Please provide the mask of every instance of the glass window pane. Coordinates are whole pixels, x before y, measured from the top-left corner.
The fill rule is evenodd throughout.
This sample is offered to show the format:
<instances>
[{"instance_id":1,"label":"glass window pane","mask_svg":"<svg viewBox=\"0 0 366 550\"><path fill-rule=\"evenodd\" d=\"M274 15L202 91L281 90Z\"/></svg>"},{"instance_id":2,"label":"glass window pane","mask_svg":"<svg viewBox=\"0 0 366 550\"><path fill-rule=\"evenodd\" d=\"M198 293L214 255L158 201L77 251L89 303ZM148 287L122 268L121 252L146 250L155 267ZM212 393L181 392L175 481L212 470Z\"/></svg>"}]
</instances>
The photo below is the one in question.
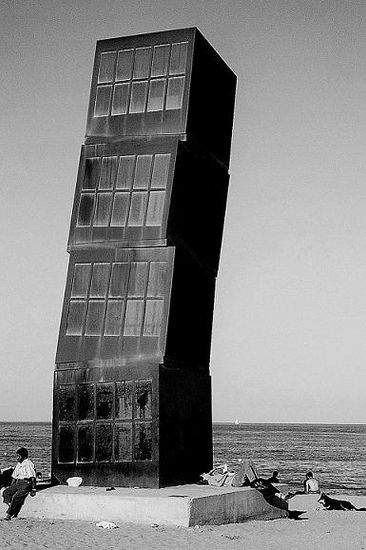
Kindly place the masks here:
<instances>
[{"instance_id":1,"label":"glass window pane","mask_svg":"<svg viewBox=\"0 0 366 550\"><path fill-rule=\"evenodd\" d=\"M185 72L186 68L186 63L188 47L188 43L185 42L178 43L172 44L171 58L170 59L169 74L180 74Z\"/></svg>"},{"instance_id":2,"label":"glass window pane","mask_svg":"<svg viewBox=\"0 0 366 550\"><path fill-rule=\"evenodd\" d=\"M135 424L135 430L134 453L134 460L138 461L152 460L152 446L151 423L149 422L139 422Z\"/></svg>"},{"instance_id":3,"label":"glass window pane","mask_svg":"<svg viewBox=\"0 0 366 550\"><path fill-rule=\"evenodd\" d=\"M112 419L114 398L113 391L113 384L97 384L96 389L96 419Z\"/></svg>"},{"instance_id":4,"label":"glass window pane","mask_svg":"<svg viewBox=\"0 0 366 550\"><path fill-rule=\"evenodd\" d=\"M162 76L167 74L167 70L169 58L170 50L170 44L164 45L158 45L154 47L153 54L153 58L151 74L152 77L157 76Z\"/></svg>"},{"instance_id":5,"label":"glass window pane","mask_svg":"<svg viewBox=\"0 0 366 550\"><path fill-rule=\"evenodd\" d=\"M142 226L144 222L147 200L147 192L136 192L132 194L131 203L128 221L128 226Z\"/></svg>"},{"instance_id":6,"label":"glass window pane","mask_svg":"<svg viewBox=\"0 0 366 550\"><path fill-rule=\"evenodd\" d=\"M181 108L183 103L183 97L184 85L185 77L177 77L169 79L168 83L168 87L166 103L166 110L172 110Z\"/></svg>"},{"instance_id":7,"label":"glass window pane","mask_svg":"<svg viewBox=\"0 0 366 550\"><path fill-rule=\"evenodd\" d=\"M126 225L128 211L130 199L130 193L115 193L114 199L113 206L111 221L110 225L114 227L118 226L122 227Z\"/></svg>"},{"instance_id":8,"label":"glass window pane","mask_svg":"<svg viewBox=\"0 0 366 550\"><path fill-rule=\"evenodd\" d=\"M143 336L160 336L161 330L162 319L163 309L163 300L147 300L146 305L144 325Z\"/></svg>"},{"instance_id":9,"label":"glass window pane","mask_svg":"<svg viewBox=\"0 0 366 550\"><path fill-rule=\"evenodd\" d=\"M94 263L93 268L92 278L90 292L90 297L105 297L106 295L109 282L110 263Z\"/></svg>"},{"instance_id":10,"label":"glass window pane","mask_svg":"<svg viewBox=\"0 0 366 550\"><path fill-rule=\"evenodd\" d=\"M76 413L75 412L75 405L76 401L75 390L75 386L67 385L63 386L60 386L58 391L59 401L59 421L74 421Z\"/></svg>"},{"instance_id":11,"label":"glass window pane","mask_svg":"<svg viewBox=\"0 0 366 550\"><path fill-rule=\"evenodd\" d=\"M93 462L93 451L94 443L93 430L92 426L79 426L78 431L78 462Z\"/></svg>"},{"instance_id":12,"label":"glass window pane","mask_svg":"<svg viewBox=\"0 0 366 550\"><path fill-rule=\"evenodd\" d=\"M98 83L104 83L113 81L114 75L114 71L116 56L116 51L106 52L101 53L100 58L100 62L98 78Z\"/></svg>"},{"instance_id":13,"label":"glass window pane","mask_svg":"<svg viewBox=\"0 0 366 550\"><path fill-rule=\"evenodd\" d=\"M73 281L72 286L71 297L86 297L89 289L90 276L91 272L91 264L83 263L75 263L74 268Z\"/></svg>"},{"instance_id":14,"label":"glass window pane","mask_svg":"<svg viewBox=\"0 0 366 550\"><path fill-rule=\"evenodd\" d=\"M81 195L78 214L77 223L78 226L90 226L93 215L94 207L95 195L91 193L82 193Z\"/></svg>"},{"instance_id":15,"label":"glass window pane","mask_svg":"<svg viewBox=\"0 0 366 550\"><path fill-rule=\"evenodd\" d=\"M133 383L129 381L125 382L117 383L116 386L116 390L115 415L116 419L132 419L133 390Z\"/></svg>"},{"instance_id":16,"label":"glass window pane","mask_svg":"<svg viewBox=\"0 0 366 550\"><path fill-rule=\"evenodd\" d=\"M112 425L110 424L102 424L96 426L96 462L111 462L112 458L113 438Z\"/></svg>"},{"instance_id":17,"label":"glass window pane","mask_svg":"<svg viewBox=\"0 0 366 550\"><path fill-rule=\"evenodd\" d=\"M116 84L114 88L112 104L112 110L111 114L113 115L126 114L128 109L129 91L130 86L127 82L122 84Z\"/></svg>"},{"instance_id":18,"label":"glass window pane","mask_svg":"<svg viewBox=\"0 0 366 550\"><path fill-rule=\"evenodd\" d=\"M151 47L145 47L141 48L136 48L135 53L134 65L133 74L133 79L148 78L149 74L151 59Z\"/></svg>"},{"instance_id":19,"label":"glass window pane","mask_svg":"<svg viewBox=\"0 0 366 550\"><path fill-rule=\"evenodd\" d=\"M150 112L163 110L165 95L166 79L158 79L150 81L147 109Z\"/></svg>"},{"instance_id":20,"label":"glass window pane","mask_svg":"<svg viewBox=\"0 0 366 550\"><path fill-rule=\"evenodd\" d=\"M147 95L148 81L140 81L138 82L133 82L132 87L131 99L129 109L129 113L141 113L145 111Z\"/></svg>"},{"instance_id":21,"label":"glass window pane","mask_svg":"<svg viewBox=\"0 0 366 550\"><path fill-rule=\"evenodd\" d=\"M79 384L77 390L77 395L78 417L79 420L90 420L94 418L94 386L91 384Z\"/></svg>"},{"instance_id":22,"label":"glass window pane","mask_svg":"<svg viewBox=\"0 0 366 550\"><path fill-rule=\"evenodd\" d=\"M87 158L85 161L85 171L83 183L83 189L96 189L98 184L100 172L100 158Z\"/></svg>"},{"instance_id":23,"label":"glass window pane","mask_svg":"<svg viewBox=\"0 0 366 550\"><path fill-rule=\"evenodd\" d=\"M129 422L125 424L117 425L115 427L115 460L119 462L132 462L132 426Z\"/></svg>"},{"instance_id":24,"label":"glass window pane","mask_svg":"<svg viewBox=\"0 0 366 550\"><path fill-rule=\"evenodd\" d=\"M128 263L112 263L112 272L109 291L109 297L124 297L126 293L126 289L128 276Z\"/></svg>"},{"instance_id":25,"label":"glass window pane","mask_svg":"<svg viewBox=\"0 0 366 550\"><path fill-rule=\"evenodd\" d=\"M119 161L119 165L116 184L116 189L130 189L132 184L134 170L135 160L135 155L128 155L126 156L121 156Z\"/></svg>"},{"instance_id":26,"label":"glass window pane","mask_svg":"<svg viewBox=\"0 0 366 550\"><path fill-rule=\"evenodd\" d=\"M152 414L151 410L152 408L152 380L141 380L136 383L135 396L136 409L135 414L135 419L144 419L151 418Z\"/></svg>"},{"instance_id":27,"label":"glass window pane","mask_svg":"<svg viewBox=\"0 0 366 550\"><path fill-rule=\"evenodd\" d=\"M98 195L97 200L97 204L94 219L93 226L108 226L110 218L112 202L113 197L112 193L102 193Z\"/></svg>"},{"instance_id":28,"label":"glass window pane","mask_svg":"<svg viewBox=\"0 0 366 550\"><path fill-rule=\"evenodd\" d=\"M146 226L160 226L162 222L163 215L164 209L165 195L165 191L151 191L150 193L147 212L146 222Z\"/></svg>"},{"instance_id":29,"label":"glass window pane","mask_svg":"<svg viewBox=\"0 0 366 550\"><path fill-rule=\"evenodd\" d=\"M104 311L105 305L104 301L89 301L86 320L85 336L101 336L104 315Z\"/></svg>"},{"instance_id":30,"label":"glass window pane","mask_svg":"<svg viewBox=\"0 0 366 550\"><path fill-rule=\"evenodd\" d=\"M128 300L127 303L125 319L124 330L124 336L140 336L143 316L143 308L144 304L143 300Z\"/></svg>"},{"instance_id":31,"label":"glass window pane","mask_svg":"<svg viewBox=\"0 0 366 550\"><path fill-rule=\"evenodd\" d=\"M145 290L147 281L148 267L148 262L131 262L129 279L128 292L128 297L143 297L145 294Z\"/></svg>"},{"instance_id":32,"label":"glass window pane","mask_svg":"<svg viewBox=\"0 0 366 550\"><path fill-rule=\"evenodd\" d=\"M133 49L125 49L127 50L122 50L118 52L117 66L116 73L116 80L120 81L124 80L128 80L131 78L132 66L133 53Z\"/></svg>"},{"instance_id":33,"label":"glass window pane","mask_svg":"<svg viewBox=\"0 0 366 550\"><path fill-rule=\"evenodd\" d=\"M152 155L138 155L137 158L136 168L134 181L133 188L136 189L148 189L151 173Z\"/></svg>"},{"instance_id":34,"label":"glass window pane","mask_svg":"<svg viewBox=\"0 0 366 550\"><path fill-rule=\"evenodd\" d=\"M66 331L66 335L71 336L81 336L82 334L84 317L85 313L85 302L72 300L69 304Z\"/></svg>"},{"instance_id":35,"label":"glass window pane","mask_svg":"<svg viewBox=\"0 0 366 550\"><path fill-rule=\"evenodd\" d=\"M110 157L103 157L102 162L101 175L99 185L99 189L113 189L116 177L118 162L118 156L112 156Z\"/></svg>"},{"instance_id":36,"label":"glass window pane","mask_svg":"<svg viewBox=\"0 0 366 550\"><path fill-rule=\"evenodd\" d=\"M98 86L97 88L95 104L94 111L94 117L106 116L109 114L109 110L110 102L112 92L112 88L111 84L106 86Z\"/></svg>"},{"instance_id":37,"label":"glass window pane","mask_svg":"<svg viewBox=\"0 0 366 550\"><path fill-rule=\"evenodd\" d=\"M150 264L148 284L147 292L147 296L152 297L164 297L166 290L167 284L168 266L168 262L151 262Z\"/></svg>"},{"instance_id":38,"label":"glass window pane","mask_svg":"<svg viewBox=\"0 0 366 550\"><path fill-rule=\"evenodd\" d=\"M121 329L123 310L123 300L115 300L113 301L109 300L107 305L107 309L104 333L105 336L119 336L121 333Z\"/></svg>"},{"instance_id":39,"label":"glass window pane","mask_svg":"<svg viewBox=\"0 0 366 550\"><path fill-rule=\"evenodd\" d=\"M156 154L154 158L154 163L152 176L151 183L151 188L166 188L168 178L170 162L171 154L167 153L168 154Z\"/></svg>"},{"instance_id":40,"label":"glass window pane","mask_svg":"<svg viewBox=\"0 0 366 550\"><path fill-rule=\"evenodd\" d=\"M70 426L63 426L59 428L59 451L58 462L61 463L74 462L75 458L75 439L74 428Z\"/></svg>"}]
</instances>

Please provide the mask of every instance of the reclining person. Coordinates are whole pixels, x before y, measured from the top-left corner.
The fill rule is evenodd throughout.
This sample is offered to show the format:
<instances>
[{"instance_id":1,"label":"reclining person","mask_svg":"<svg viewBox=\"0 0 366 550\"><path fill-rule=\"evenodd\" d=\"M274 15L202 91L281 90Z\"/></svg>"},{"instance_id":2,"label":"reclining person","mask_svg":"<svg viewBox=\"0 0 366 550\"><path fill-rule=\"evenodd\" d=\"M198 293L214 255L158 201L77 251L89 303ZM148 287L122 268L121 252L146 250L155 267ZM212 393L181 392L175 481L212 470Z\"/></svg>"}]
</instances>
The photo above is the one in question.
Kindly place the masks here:
<instances>
[{"instance_id":1,"label":"reclining person","mask_svg":"<svg viewBox=\"0 0 366 550\"><path fill-rule=\"evenodd\" d=\"M288 502L278 490L278 489L265 479L258 478L251 483L251 487L255 488L261 493L268 504L275 507L286 511L288 515L289 519L293 519L298 520L301 514L305 513L305 511L289 510Z\"/></svg>"}]
</instances>

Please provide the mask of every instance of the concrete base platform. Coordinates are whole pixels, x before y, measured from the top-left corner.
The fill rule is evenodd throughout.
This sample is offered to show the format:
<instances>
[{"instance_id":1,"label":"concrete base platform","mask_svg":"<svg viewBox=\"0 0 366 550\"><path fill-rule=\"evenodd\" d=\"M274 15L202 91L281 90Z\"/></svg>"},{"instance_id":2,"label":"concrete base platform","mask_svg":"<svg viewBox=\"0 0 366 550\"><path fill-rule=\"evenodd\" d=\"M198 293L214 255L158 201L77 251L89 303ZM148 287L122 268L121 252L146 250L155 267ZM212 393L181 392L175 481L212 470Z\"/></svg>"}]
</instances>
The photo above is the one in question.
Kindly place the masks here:
<instances>
[{"instance_id":1,"label":"concrete base platform","mask_svg":"<svg viewBox=\"0 0 366 550\"><path fill-rule=\"evenodd\" d=\"M28 497L19 515L26 517L57 519L68 519L98 522L103 520L117 523L126 522L150 524L185 526L232 523L255 519L274 519L287 516L285 512L269 505L257 490L249 488L217 487L201 485L183 485L158 489L128 488L118 488L107 492L105 487L81 487L55 486L38 492L36 497ZM286 485L278 485L279 490L286 493Z\"/></svg>"}]
</instances>

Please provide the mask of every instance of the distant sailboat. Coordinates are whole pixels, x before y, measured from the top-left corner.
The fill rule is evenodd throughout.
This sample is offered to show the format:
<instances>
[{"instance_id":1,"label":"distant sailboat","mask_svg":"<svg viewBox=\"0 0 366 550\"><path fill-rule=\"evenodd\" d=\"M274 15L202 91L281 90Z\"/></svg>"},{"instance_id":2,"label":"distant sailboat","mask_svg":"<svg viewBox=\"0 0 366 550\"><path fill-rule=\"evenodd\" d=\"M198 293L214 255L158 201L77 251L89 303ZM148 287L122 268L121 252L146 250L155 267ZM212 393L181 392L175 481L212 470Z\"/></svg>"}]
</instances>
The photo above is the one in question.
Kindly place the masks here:
<instances>
[{"instance_id":1,"label":"distant sailboat","mask_svg":"<svg viewBox=\"0 0 366 550\"><path fill-rule=\"evenodd\" d=\"M235 425L239 425L239 420L236 418L234 423Z\"/></svg>"}]
</instances>

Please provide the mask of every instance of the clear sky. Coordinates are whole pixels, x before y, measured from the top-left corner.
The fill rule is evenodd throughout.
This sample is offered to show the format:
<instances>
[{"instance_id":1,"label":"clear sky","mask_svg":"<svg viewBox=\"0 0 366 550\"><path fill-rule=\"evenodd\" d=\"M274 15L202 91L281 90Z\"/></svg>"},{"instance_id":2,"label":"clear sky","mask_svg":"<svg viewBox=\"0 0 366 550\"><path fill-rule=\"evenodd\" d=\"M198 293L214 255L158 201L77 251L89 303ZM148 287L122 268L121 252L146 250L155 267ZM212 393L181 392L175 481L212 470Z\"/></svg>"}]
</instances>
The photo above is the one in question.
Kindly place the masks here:
<instances>
[{"instance_id":1,"label":"clear sky","mask_svg":"<svg viewBox=\"0 0 366 550\"><path fill-rule=\"evenodd\" d=\"M52 379L68 258L66 246L81 144L84 137L95 43L98 39L186 27L197 26L239 77L230 170L231 180L217 288L211 362L213 389L213 418L217 421L268 422L365 422L366 414L366 55L366 3L362 0L139 0L3 0L0 5L1 137L1 222L0 420L47 420L51 419Z\"/></svg>"}]
</instances>

